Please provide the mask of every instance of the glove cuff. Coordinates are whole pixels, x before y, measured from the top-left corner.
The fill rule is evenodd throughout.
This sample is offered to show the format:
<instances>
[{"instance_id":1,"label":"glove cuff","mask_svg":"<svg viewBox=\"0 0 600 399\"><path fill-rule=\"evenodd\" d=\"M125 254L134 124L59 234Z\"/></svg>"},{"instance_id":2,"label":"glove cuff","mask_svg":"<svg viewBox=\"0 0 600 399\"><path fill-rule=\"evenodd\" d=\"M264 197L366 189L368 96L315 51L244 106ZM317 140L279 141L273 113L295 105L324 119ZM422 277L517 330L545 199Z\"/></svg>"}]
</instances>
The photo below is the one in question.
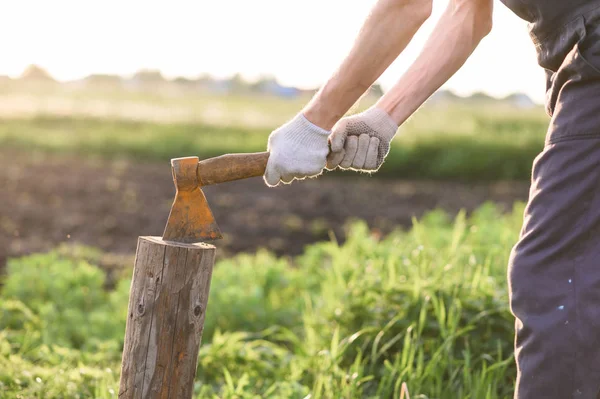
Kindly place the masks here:
<instances>
[{"instance_id":1,"label":"glove cuff","mask_svg":"<svg viewBox=\"0 0 600 399\"><path fill-rule=\"evenodd\" d=\"M396 123L390 116L387 112L380 108L373 106L362 113L362 120L374 130L384 137L390 140L394 137L399 127Z\"/></svg>"},{"instance_id":2,"label":"glove cuff","mask_svg":"<svg viewBox=\"0 0 600 399\"><path fill-rule=\"evenodd\" d=\"M319 127L311 122L301 113L300 113L290 120L271 134L268 142L267 149L269 152L277 140L284 140L287 144L303 150L304 151L308 149L313 150L323 148L323 143L327 143L329 136L331 132Z\"/></svg>"},{"instance_id":3,"label":"glove cuff","mask_svg":"<svg viewBox=\"0 0 600 399\"><path fill-rule=\"evenodd\" d=\"M298 119L298 125L302 128L306 129L308 131L313 132L316 134L328 136L331 132L316 125L311 122L301 113L299 113L294 119L294 120Z\"/></svg>"},{"instance_id":4,"label":"glove cuff","mask_svg":"<svg viewBox=\"0 0 600 399\"><path fill-rule=\"evenodd\" d=\"M289 135L294 137L295 141L300 145L309 147L313 145L315 141L320 142L324 140L326 141L331 132L324 129L312 123L300 112L298 115L288 122L287 127L289 130Z\"/></svg>"}]
</instances>

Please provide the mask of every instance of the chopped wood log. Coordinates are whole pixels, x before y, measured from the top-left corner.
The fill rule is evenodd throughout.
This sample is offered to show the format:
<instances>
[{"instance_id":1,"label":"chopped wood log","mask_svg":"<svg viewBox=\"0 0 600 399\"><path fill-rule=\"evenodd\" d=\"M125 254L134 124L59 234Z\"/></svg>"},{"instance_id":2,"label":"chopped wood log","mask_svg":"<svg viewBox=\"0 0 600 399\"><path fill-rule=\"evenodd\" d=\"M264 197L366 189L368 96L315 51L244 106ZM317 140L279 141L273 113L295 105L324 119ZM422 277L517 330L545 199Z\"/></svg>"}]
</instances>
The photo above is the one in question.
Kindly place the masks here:
<instances>
[{"instance_id":1,"label":"chopped wood log","mask_svg":"<svg viewBox=\"0 0 600 399\"><path fill-rule=\"evenodd\" d=\"M161 398L187 399L192 397L198 354L203 328L216 249L214 246L202 243L186 244L162 240L158 237L139 237L130 294L122 363L119 398L142 398L146 399Z\"/></svg>"}]
</instances>

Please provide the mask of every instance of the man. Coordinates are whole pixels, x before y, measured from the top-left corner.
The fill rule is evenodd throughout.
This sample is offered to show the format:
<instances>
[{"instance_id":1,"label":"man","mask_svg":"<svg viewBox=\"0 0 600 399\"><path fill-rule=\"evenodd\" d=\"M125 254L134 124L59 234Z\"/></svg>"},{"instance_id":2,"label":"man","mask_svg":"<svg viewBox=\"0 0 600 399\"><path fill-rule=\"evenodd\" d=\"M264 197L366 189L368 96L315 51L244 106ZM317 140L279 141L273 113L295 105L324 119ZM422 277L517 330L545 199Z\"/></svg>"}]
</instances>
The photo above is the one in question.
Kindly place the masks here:
<instances>
[{"instance_id":1,"label":"man","mask_svg":"<svg viewBox=\"0 0 600 399\"><path fill-rule=\"evenodd\" d=\"M530 23L530 32L538 53L538 62L547 72L547 111L551 119L544 150L534 161L530 196L519 241L511 253L508 276L512 311L516 318L515 352L518 369L515 398L524 399L600 398L600 56L600 0L502 0L509 8ZM271 154L264 179L271 186L320 174L324 168L333 169L338 167L370 172L376 171L382 164L398 127L436 90L460 68L492 26L492 0L449 0L449 4L418 58L391 90L366 112L339 120L402 51L431 12L431 0L380 0L371 12L349 54L337 71L297 116L271 134L268 145Z\"/></svg>"}]
</instances>

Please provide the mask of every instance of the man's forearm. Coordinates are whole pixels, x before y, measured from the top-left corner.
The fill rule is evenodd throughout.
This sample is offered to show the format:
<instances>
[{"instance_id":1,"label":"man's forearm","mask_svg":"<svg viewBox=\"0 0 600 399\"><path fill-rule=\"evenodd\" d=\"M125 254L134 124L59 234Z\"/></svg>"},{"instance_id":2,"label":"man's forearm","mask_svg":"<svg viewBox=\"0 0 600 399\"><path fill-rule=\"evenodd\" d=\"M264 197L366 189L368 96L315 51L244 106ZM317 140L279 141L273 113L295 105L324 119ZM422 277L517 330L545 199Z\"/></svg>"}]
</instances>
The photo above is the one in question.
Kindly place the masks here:
<instances>
[{"instance_id":1,"label":"man's forearm","mask_svg":"<svg viewBox=\"0 0 600 399\"><path fill-rule=\"evenodd\" d=\"M334 125L366 91L397 57L410 41L418 29L431 13L431 0L379 0L364 24L349 54L338 69L303 110L304 114L308 120L329 131Z\"/></svg>"},{"instance_id":2,"label":"man's forearm","mask_svg":"<svg viewBox=\"0 0 600 399\"><path fill-rule=\"evenodd\" d=\"M451 0L419 56L394 87L389 91L378 101L377 106L387 112L399 126L411 115L440 87L462 66L475 49L481 40L491 30L492 0Z\"/></svg>"}]
</instances>

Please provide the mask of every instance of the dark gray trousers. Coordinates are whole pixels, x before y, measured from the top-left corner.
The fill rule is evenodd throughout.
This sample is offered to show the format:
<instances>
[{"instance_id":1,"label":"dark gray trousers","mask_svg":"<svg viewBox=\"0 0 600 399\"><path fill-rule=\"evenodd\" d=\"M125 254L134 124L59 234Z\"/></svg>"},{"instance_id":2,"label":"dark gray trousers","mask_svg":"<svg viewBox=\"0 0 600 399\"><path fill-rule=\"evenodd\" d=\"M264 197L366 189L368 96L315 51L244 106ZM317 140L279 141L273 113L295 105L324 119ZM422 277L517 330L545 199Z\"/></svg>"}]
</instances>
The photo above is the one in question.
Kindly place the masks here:
<instances>
[{"instance_id":1,"label":"dark gray trousers","mask_svg":"<svg viewBox=\"0 0 600 399\"><path fill-rule=\"evenodd\" d=\"M554 36L538 42L539 62L548 72L548 94L547 109L552 118L544 149L534 162L530 195L520 239L511 253L508 273L511 307L516 319L515 353L518 370L515 399L600 399L600 79L600 18L595 13L573 20Z\"/></svg>"},{"instance_id":2,"label":"dark gray trousers","mask_svg":"<svg viewBox=\"0 0 600 399\"><path fill-rule=\"evenodd\" d=\"M520 241L513 249L509 267L509 280L512 310L516 318L515 354L519 371L515 399L560 399L573 398L596 399L600 386L600 138L564 141L548 145L535 162L531 190Z\"/></svg>"}]
</instances>

